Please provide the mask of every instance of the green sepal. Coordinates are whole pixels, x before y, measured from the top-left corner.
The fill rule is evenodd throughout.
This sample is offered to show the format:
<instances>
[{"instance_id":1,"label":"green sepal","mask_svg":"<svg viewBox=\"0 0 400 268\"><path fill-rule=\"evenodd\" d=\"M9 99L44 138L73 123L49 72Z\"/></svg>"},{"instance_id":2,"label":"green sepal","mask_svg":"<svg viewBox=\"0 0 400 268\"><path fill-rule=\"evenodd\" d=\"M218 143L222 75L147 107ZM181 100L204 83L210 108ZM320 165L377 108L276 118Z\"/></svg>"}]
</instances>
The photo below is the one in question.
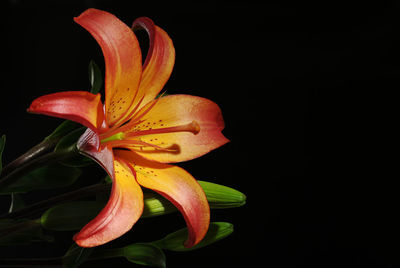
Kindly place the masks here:
<instances>
[{"instance_id":1,"label":"green sepal","mask_svg":"<svg viewBox=\"0 0 400 268\"><path fill-rule=\"evenodd\" d=\"M213 183L204 181L197 181L203 189L205 193L211 209L222 209L238 207L243 206L246 202L246 196L239 191L232 188L226 186Z\"/></svg>"},{"instance_id":2,"label":"green sepal","mask_svg":"<svg viewBox=\"0 0 400 268\"><path fill-rule=\"evenodd\" d=\"M90 92L94 94L97 94L100 90L102 86L103 82L102 74L100 69L96 63L92 60L91 60L88 67L89 77L91 88Z\"/></svg>"},{"instance_id":3,"label":"green sepal","mask_svg":"<svg viewBox=\"0 0 400 268\"><path fill-rule=\"evenodd\" d=\"M2 135L0 139L0 176L2 172L2 155L5 145L6 140L6 136L4 135Z\"/></svg>"},{"instance_id":4,"label":"green sepal","mask_svg":"<svg viewBox=\"0 0 400 268\"><path fill-rule=\"evenodd\" d=\"M94 251L96 249L92 248L82 248L75 244L73 244L62 258L62 263L63 267L68 268L74 268L78 267L86 261L91 255Z\"/></svg>"},{"instance_id":5,"label":"green sepal","mask_svg":"<svg viewBox=\"0 0 400 268\"><path fill-rule=\"evenodd\" d=\"M40 224L36 221L32 220L26 220L4 219L0 219L0 246L13 246L17 245L19 246L24 245L28 245L34 242L42 242L40 241L50 242L54 241L53 237L43 234Z\"/></svg>"},{"instance_id":6,"label":"green sepal","mask_svg":"<svg viewBox=\"0 0 400 268\"><path fill-rule=\"evenodd\" d=\"M81 174L81 170L77 168L73 168L64 166L60 164L56 163L51 165L45 166L37 169L31 172L26 175L14 180L13 182L0 189L0 194L20 193L24 193L36 190L59 188L71 185L73 183L74 183Z\"/></svg>"},{"instance_id":7,"label":"green sepal","mask_svg":"<svg viewBox=\"0 0 400 268\"><path fill-rule=\"evenodd\" d=\"M49 230L58 231L65 231L78 230L80 229L96 216L105 205L105 202L87 201L78 201L57 205L49 209L42 215L40 219L40 223L42 227Z\"/></svg>"},{"instance_id":8,"label":"green sepal","mask_svg":"<svg viewBox=\"0 0 400 268\"><path fill-rule=\"evenodd\" d=\"M183 245L187 238L188 232L187 228L184 228L177 231L168 235L165 238L151 243L156 246L162 249L173 251L189 251L201 248L216 242L230 235L233 231L233 224L226 222L211 222L207 233L203 240L198 244L190 248L187 248Z\"/></svg>"},{"instance_id":9,"label":"green sepal","mask_svg":"<svg viewBox=\"0 0 400 268\"><path fill-rule=\"evenodd\" d=\"M72 146L76 146L77 141L87 128L82 127L72 131L68 134L63 137L58 143L55 148L55 151L60 151L65 150L71 147ZM61 161L60 162L65 165L71 167L85 167L90 165L94 163L91 159L85 156L78 153L76 155L68 158L68 159Z\"/></svg>"}]
</instances>

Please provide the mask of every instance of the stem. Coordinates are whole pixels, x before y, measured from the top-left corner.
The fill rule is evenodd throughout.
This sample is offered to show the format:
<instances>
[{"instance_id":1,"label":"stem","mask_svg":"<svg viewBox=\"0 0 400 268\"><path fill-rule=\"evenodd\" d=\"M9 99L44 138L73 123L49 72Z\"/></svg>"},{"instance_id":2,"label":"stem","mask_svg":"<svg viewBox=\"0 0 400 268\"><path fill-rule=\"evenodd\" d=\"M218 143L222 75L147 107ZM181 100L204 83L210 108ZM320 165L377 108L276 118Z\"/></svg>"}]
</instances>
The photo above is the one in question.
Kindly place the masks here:
<instances>
[{"instance_id":1,"label":"stem","mask_svg":"<svg viewBox=\"0 0 400 268\"><path fill-rule=\"evenodd\" d=\"M78 152L76 147L74 145L64 150L52 152L33 159L28 157L30 161L24 161L25 164L16 168L10 172L0 180L0 187L4 187L13 181L12 178L19 177L37 168L47 164L66 159L72 156Z\"/></svg>"},{"instance_id":2,"label":"stem","mask_svg":"<svg viewBox=\"0 0 400 268\"><path fill-rule=\"evenodd\" d=\"M38 157L52 150L57 143L59 139L44 139L43 141L33 147L25 153L20 156L5 166L2 171L2 177L6 176L10 173L17 168Z\"/></svg>"},{"instance_id":3,"label":"stem","mask_svg":"<svg viewBox=\"0 0 400 268\"><path fill-rule=\"evenodd\" d=\"M46 209L58 203L68 200L73 200L92 195L101 192L109 191L111 185L101 184L92 185L85 187L57 196L47 199L26 207L18 210L14 212L1 215L0 218L12 218L25 217Z\"/></svg>"},{"instance_id":4,"label":"stem","mask_svg":"<svg viewBox=\"0 0 400 268\"><path fill-rule=\"evenodd\" d=\"M40 156L52 150L63 137L75 129L80 125L72 121L66 120L58 126L54 131L41 142L13 161L4 167L2 171L2 177L6 176L14 170Z\"/></svg>"}]
</instances>

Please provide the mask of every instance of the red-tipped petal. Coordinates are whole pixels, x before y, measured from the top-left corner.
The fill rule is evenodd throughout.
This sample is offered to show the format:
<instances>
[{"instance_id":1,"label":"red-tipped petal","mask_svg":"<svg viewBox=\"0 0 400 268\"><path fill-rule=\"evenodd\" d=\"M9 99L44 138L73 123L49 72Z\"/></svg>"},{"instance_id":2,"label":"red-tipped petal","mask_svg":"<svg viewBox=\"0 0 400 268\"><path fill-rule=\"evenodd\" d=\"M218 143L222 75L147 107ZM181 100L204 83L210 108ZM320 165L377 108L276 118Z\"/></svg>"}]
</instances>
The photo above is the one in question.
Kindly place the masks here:
<instances>
[{"instance_id":1,"label":"red-tipped petal","mask_svg":"<svg viewBox=\"0 0 400 268\"><path fill-rule=\"evenodd\" d=\"M131 106L136 94L139 84L142 71L142 61L140 47L136 38L132 30L115 16L107 12L91 8L82 13L79 17L73 19L88 31L96 40L100 46L104 54L106 70L105 79L105 93L106 119L109 126L111 127L121 118L125 115Z\"/></svg>"},{"instance_id":2,"label":"red-tipped petal","mask_svg":"<svg viewBox=\"0 0 400 268\"><path fill-rule=\"evenodd\" d=\"M153 190L161 194L169 200L180 210L186 221L188 229L188 238L184 245L187 247L192 247L201 241L207 232L210 219L210 211L207 199L202 188L190 174L181 168L174 166L155 162L147 160L132 152L126 151L119 151L115 154L129 163L136 173L136 178L139 184L145 187Z\"/></svg>"},{"instance_id":3,"label":"red-tipped petal","mask_svg":"<svg viewBox=\"0 0 400 268\"><path fill-rule=\"evenodd\" d=\"M159 98L153 108L140 119L142 123L133 126L128 132L135 136L135 132L142 131L149 134L140 136L140 141L167 149L163 151L156 147L144 146L124 146L136 152L146 158L157 161L167 163L186 161L198 157L207 153L212 150L221 146L229 141L221 132L224 127L224 123L220 108L213 102L204 98L187 95L170 95L165 97ZM193 125L197 126L191 131L186 131L156 134L150 133L156 133L158 129L162 130L178 126L190 126ZM143 110L153 103L149 103ZM126 127L130 126L127 123ZM132 139L137 139L137 136ZM150 130L145 132L144 130Z\"/></svg>"},{"instance_id":4,"label":"red-tipped petal","mask_svg":"<svg viewBox=\"0 0 400 268\"><path fill-rule=\"evenodd\" d=\"M143 210L143 195L142 191L130 169L122 162L117 159L114 162L115 176L112 176L113 180L113 185L109 201L103 210L78 233L74 237L75 242L82 247L92 247L104 244L121 236L132 228L134 224L140 217Z\"/></svg>"},{"instance_id":5,"label":"red-tipped petal","mask_svg":"<svg viewBox=\"0 0 400 268\"><path fill-rule=\"evenodd\" d=\"M103 120L103 109L100 94L95 95L85 91L70 91L68 92L62 92L46 95L38 98L34 100L28 109L28 112L47 115L66 119L77 122L96 131L101 127Z\"/></svg>"}]
</instances>

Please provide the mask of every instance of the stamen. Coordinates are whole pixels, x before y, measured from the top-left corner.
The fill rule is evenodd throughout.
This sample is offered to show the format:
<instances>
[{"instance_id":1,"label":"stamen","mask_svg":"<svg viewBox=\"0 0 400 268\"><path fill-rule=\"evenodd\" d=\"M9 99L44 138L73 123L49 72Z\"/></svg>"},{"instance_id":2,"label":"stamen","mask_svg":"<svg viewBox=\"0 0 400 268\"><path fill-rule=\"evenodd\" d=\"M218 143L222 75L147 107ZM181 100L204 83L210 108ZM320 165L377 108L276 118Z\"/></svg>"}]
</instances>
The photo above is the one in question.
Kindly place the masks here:
<instances>
[{"instance_id":1,"label":"stamen","mask_svg":"<svg viewBox=\"0 0 400 268\"><path fill-rule=\"evenodd\" d=\"M115 140L111 141L107 141L106 144L107 145L112 147L113 148L125 148L140 147L138 148L145 147L151 147L156 149L160 151L173 152L177 152L175 151L180 150L174 146L168 147L170 148L165 148L152 144L138 140Z\"/></svg>"},{"instance_id":2,"label":"stamen","mask_svg":"<svg viewBox=\"0 0 400 268\"><path fill-rule=\"evenodd\" d=\"M191 132L195 135L199 133L200 129L200 125L195 121L191 121L193 122L187 124L178 126L162 128L155 129L151 129L131 132L126 134L126 137L134 137L147 135L156 134L168 133L177 132Z\"/></svg>"},{"instance_id":3,"label":"stamen","mask_svg":"<svg viewBox=\"0 0 400 268\"><path fill-rule=\"evenodd\" d=\"M133 128L136 125L144 121L140 119L151 110L158 101L158 99L156 99L146 110L139 115L137 115L133 116L131 120L127 123L126 124L119 127L120 128L114 128L113 126L113 129L105 133L104 134L108 136L111 136L117 133L122 132L126 132ZM143 99L143 96L141 99L134 109L135 112L137 108L138 108Z\"/></svg>"}]
</instances>

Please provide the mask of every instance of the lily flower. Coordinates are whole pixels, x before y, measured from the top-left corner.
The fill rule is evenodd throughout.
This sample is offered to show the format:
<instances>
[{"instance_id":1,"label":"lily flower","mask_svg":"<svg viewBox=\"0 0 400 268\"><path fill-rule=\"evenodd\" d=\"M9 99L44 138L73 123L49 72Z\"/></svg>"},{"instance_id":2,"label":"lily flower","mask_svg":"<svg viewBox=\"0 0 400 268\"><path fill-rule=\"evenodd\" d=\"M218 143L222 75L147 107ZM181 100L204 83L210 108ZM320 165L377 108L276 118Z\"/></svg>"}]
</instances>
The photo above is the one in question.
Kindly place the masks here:
<instances>
[{"instance_id":1,"label":"lily flower","mask_svg":"<svg viewBox=\"0 0 400 268\"><path fill-rule=\"evenodd\" d=\"M82 247L92 247L104 244L119 237L131 229L142 214L143 206L143 194L140 186L154 190L172 202L182 213L189 230L185 246L190 247L200 242L207 232L210 219L210 210L204 191L193 177L182 168L168 164L194 159L228 142L221 132L224 127L224 122L218 105L208 99L187 95L172 95L157 97L171 74L175 59L175 52L173 44L166 32L156 25L148 18L142 17L135 20L131 29L112 14L96 9L89 9L73 19L84 28L96 39L102 50L105 60L105 98L103 106L100 94L95 95L86 91L73 91L50 94L35 99L27 111L77 121L88 128L78 141L77 146L80 151L95 160L105 169L112 179L113 183L109 201L101 212L74 236L75 242ZM142 56L139 44L133 31L144 30L148 33L150 44L146 59L142 66Z\"/></svg>"}]
</instances>

